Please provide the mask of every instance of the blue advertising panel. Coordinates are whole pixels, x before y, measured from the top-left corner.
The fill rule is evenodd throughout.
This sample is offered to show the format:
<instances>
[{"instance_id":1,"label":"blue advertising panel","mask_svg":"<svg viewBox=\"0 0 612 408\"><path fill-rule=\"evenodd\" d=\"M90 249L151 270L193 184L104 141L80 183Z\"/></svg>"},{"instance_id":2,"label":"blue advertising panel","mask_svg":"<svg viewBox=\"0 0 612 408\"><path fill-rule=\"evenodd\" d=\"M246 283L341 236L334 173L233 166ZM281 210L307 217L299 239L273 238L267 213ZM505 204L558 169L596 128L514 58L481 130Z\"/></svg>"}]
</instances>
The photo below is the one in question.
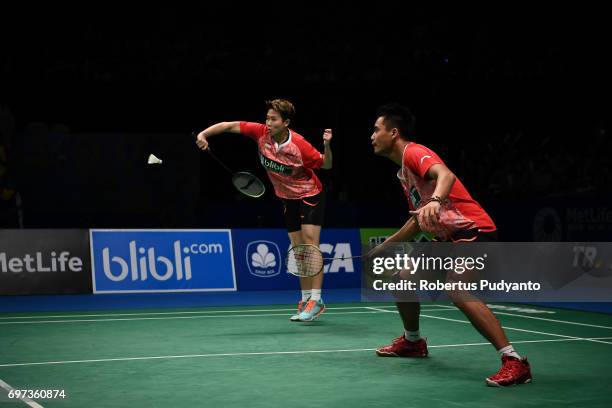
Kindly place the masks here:
<instances>
[{"instance_id":1,"label":"blue advertising panel","mask_svg":"<svg viewBox=\"0 0 612 408\"><path fill-rule=\"evenodd\" d=\"M284 259L290 246L290 242L286 230L282 229L233 229L232 236L234 245L235 263L239 290L278 290L299 289L299 283L298 278L288 273L284 265ZM360 288L361 264L359 258L350 259L350 257L360 255L361 249L359 229L322 229L320 248L325 258L340 258L325 263L324 272L324 288Z\"/></svg>"},{"instance_id":2,"label":"blue advertising panel","mask_svg":"<svg viewBox=\"0 0 612 408\"><path fill-rule=\"evenodd\" d=\"M231 234L231 230L90 230L93 287L94 293L184 292L225 291L236 291L236 285Z\"/></svg>"}]
</instances>

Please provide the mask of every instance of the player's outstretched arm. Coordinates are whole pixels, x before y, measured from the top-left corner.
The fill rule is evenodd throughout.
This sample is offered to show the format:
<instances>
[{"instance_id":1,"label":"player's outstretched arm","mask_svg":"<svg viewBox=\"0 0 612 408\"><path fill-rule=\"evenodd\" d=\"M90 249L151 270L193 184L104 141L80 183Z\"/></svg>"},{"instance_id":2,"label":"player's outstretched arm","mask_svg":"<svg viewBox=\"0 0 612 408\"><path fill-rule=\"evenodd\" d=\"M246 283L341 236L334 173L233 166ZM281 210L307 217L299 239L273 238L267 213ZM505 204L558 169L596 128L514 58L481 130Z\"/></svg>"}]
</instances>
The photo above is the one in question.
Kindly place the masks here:
<instances>
[{"instance_id":1,"label":"player's outstretched arm","mask_svg":"<svg viewBox=\"0 0 612 408\"><path fill-rule=\"evenodd\" d=\"M211 126L205 129L198 134L196 139L196 143L199 148L203 150L208 149L208 143L207 138L216 135L224 133L240 133L240 121L234 121L232 122L221 122Z\"/></svg>"},{"instance_id":2,"label":"player's outstretched arm","mask_svg":"<svg viewBox=\"0 0 612 408\"><path fill-rule=\"evenodd\" d=\"M332 133L332 129L325 129L323 136L324 144L324 151L323 156L324 160L323 162L322 169L332 169L332 156L331 145Z\"/></svg>"},{"instance_id":3,"label":"player's outstretched arm","mask_svg":"<svg viewBox=\"0 0 612 408\"><path fill-rule=\"evenodd\" d=\"M417 222L416 221L415 217L410 217L406 223L396 232L385 240L385 242L404 242L409 241L417 234L421 231Z\"/></svg>"},{"instance_id":4,"label":"player's outstretched arm","mask_svg":"<svg viewBox=\"0 0 612 408\"><path fill-rule=\"evenodd\" d=\"M409 241L417 234L421 231L415 217L410 217L406 223L397 231L386 239L383 243L372 249L367 255L367 257L374 257L384 253L390 243L395 242L405 242Z\"/></svg>"}]
</instances>

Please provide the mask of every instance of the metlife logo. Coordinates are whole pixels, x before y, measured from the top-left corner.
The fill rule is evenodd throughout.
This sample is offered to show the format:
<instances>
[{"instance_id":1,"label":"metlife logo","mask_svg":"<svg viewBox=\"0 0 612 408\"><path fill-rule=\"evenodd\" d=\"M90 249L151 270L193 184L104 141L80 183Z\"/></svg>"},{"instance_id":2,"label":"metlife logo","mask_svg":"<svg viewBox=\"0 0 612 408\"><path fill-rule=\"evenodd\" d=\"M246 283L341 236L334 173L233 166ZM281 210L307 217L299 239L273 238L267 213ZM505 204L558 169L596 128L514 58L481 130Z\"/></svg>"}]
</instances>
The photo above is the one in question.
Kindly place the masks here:
<instances>
[{"instance_id":1,"label":"metlife logo","mask_svg":"<svg viewBox=\"0 0 612 408\"><path fill-rule=\"evenodd\" d=\"M87 230L0 230L0 294L51 294L74 293L91 293L90 267Z\"/></svg>"},{"instance_id":2,"label":"metlife logo","mask_svg":"<svg viewBox=\"0 0 612 408\"><path fill-rule=\"evenodd\" d=\"M236 291L231 234L230 230L91 230L91 254L93 261L93 285L94 293L184 292L211 291Z\"/></svg>"},{"instance_id":3,"label":"metlife logo","mask_svg":"<svg viewBox=\"0 0 612 408\"><path fill-rule=\"evenodd\" d=\"M71 256L70 251L61 251L41 252L39 251L33 254L27 253L23 256L11 257L5 252L0 252L0 272L7 273L5 272L18 273L25 272L34 273L57 272L81 272L83 267L83 263L81 259L75 256Z\"/></svg>"}]
</instances>

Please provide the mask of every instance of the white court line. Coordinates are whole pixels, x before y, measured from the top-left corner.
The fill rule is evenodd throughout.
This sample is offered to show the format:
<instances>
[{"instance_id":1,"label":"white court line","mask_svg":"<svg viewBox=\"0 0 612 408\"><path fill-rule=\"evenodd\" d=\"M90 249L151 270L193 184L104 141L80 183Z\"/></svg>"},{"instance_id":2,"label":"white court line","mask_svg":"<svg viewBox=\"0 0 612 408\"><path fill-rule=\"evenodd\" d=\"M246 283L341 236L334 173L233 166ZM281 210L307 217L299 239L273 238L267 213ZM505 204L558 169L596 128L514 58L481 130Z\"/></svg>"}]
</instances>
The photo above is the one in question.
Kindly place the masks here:
<instances>
[{"instance_id":1,"label":"white court line","mask_svg":"<svg viewBox=\"0 0 612 408\"><path fill-rule=\"evenodd\" d=\"M30 320L26 321L4 321L0 322L0 325L34 324L63 323L103 322L124 321L157 320L190 319L217 318L244 317L286 316L288 316L288 313L270 313L262 314L220 315L208 315L186 316L156 317L128 318L91 319L77 319L55 320L44 320L34 321ZM379 312L369 310L371 311L334 312L327 312L326 315L345 314L374 314ZM429 312L448 311L445 309L433 309L425 311ZM294 312L296 309L270 309L274 311L283 310ZM82 317L85 315L68 315L65 317ZM326 310L347 309L345 308L330 308ZM98 315L93 315L91 316L101 317L106 315L100 314ZM371 309L368 307L359 307L359 309Z\"/></svg>"},{"instance_id":2,"label":"white court line","mask_svg":"<svg viewBox=\"0 0 612 408\"><path fill-rule=\"evenodd\" d=\"M158 320L187 319L221 318L246 317L256 317L279 316L289 316L289 313L268 313L266 314L256 314L234 315L216 315L194 316L183 316L161 317L133 318L93 319L79 319L57 320L25 321L18 321L0 322L0 325L32 324L64 323L102 322L131 321ZM327 312L326 315L358 314L377 314L380 312L369 310L367 311L337 312Z\"/></svg>"},{"instance_id":3,"label":"white court line","mask_svg":"<svg viewBox=\"0 0 612 408\"><path fill-rule=\"evenodd\" d=\"M559 323L575 325L589 327L607 329L612 329L612 327L583 323L568 321L554 319L542 318L511 313L505 312L500 312L492 310L495 314L514 316L523 318L539 320L552 322Z\"/></svg>"},{"instance_id":4,"label":"white court line","mask_svg":"<svg viewBox=\"0 0 612 408\"><path fill-rule=\"evenodd\" d=\"M18 316L0 317L0 320L21 319L35 319L58 318L66 318L75 317L79 318L86 317L106 317L129 316L179 315L184 314L203 314L226 313L264 312L271 312L284 311L293 312L297 309L295 307L288 309L283 308L271 309L254 309L232 310L195 311L159 312L126 313L109 313L87 314L56 315L36 316ZM352 307L328 307L327 310L339 310L362 309L368 308L364 306L354 306ZM380 306L383 307L396 307L394 306ZM435 309L430 310L434 311Z\"/></svg>"},{"instance_id":5,"label":"white court line","mask_svg":"<svg viewBox=\"0 0 612 408\"><path fill-rule=\"evenodd\" d=\"M518 328L511 327L507 326L502 326L503 329L509 330L518 331L536 334L541 334L545 335L565 338L570 339L580 340L584 340L592 342L605 344L612 345L612 342L609 342L600 340L583 338L581 337L564 335L539 331L529 330ZM443 318L438 316L433 316L420 314L422 316L434 319L444 320L457 322L467 324L472 324L471 322L454 319Z\"/></svg>"},{"instance_id":6,"label":"white court line","mask_svg":"<svg viewBox=\"0 0 612 408\"><path fill-rule=\"evenodd\" d=\"M398 311L394 310L387 310L376 307L366 307L369 309L373 311L383 312L388 313L395 313Z\"/></svg>"},{"instance_id":7,"label":"white court line","mask_svg":"<svg viewBox=\"0 0 612 408\"><path fill-rule=\"evenodd\" d=\"M591 338L574 338L564 339L566 338L558 339L553 339L531 340L525 340L511 342L514 344L533 343L558 342L576 341L599 340L605 340L612 339L612 337L598 337L594 338L590 337ZM440 348L468 346L485 345L491 345L491 342L483 342L479 343L471 343L452 345L428 345L428 348Z\"/></svg>"},{"instance_id":8,"label":"white court line","mask_svg":"<svg viewBox=\"0 0 612 408\"><path fill-rule=\"evenodd\" d=\"M581 326L587 327L607 329L612 329L612 327L608 326L597 325L563 320L546 318L531 316L524 315L513 313L497 311L494 307L491 311L495 314L511 316L537 320L559 323ZM440 305L439 306L452 310L461 311L457 308L452 306ZM382 307L387 307L386 305Z\"/></svg>"},{"instance_id":9,"label":"white court line","mask_svg":"<svg viewBox=\"0 0 612 408\"><path fill-rule=\"evenodd\" d=\"M516 328L511 327L507 326L502 326L503 329L525 332L537 334L540 334L564 338L589 341L597 343L608 344L612 345L612 342L610 342L599 340L590 340L580 337L563 335L559 334L538 331ZM434 319L443 320L461 323L466 324L472 324L471 322L463 320L453 319L436 316L432 316L423 314L420 314L420 316L426 317ZM390 313L394 313L393 311L381 309L374 307L368 307L372 310L382 311Z\"/></svg>"},{"instance_id":10,"label":"white court line","mask_svg":"<svg viewBox=\"0 0 612 408\"><path fill-rule=\"evenodd\" d=\"M421 307L424 308L435 307L439 308L457 310L455 307L445 305L435 304L421 304ZM396 309L396 305L394 303L393 305L373 306L365 307L367 308L371 307L384 308L391 308Z\"/></svg>"},{"instance_id":11,"label":"white court line","mask_svg":"<svg viewBox=\"0 0 612 408\"><path fill-rule=\"evenodd\" d=\"M20 321L0 321L0 325L23 324L66 323L101 322L124 321L153 320L192 319L208 318L231 317L254 317L277 316L284 316L284 313L263 314L218 315L176 316L178 314L234 313L247 312L282 311L292 312L296 309L249 309L245 310L211 311L161 312L113 314L103 314L81 315L77 314L69 315L39 316L28 316L0 317L0 319L36 319L59 318L121 316L173 315L170 317L148 318L120 319L80 319L58 320ZM492 310L496 314L505 315L523 318L588 327L607 329L612 329L612 327L554 319L542 318ZM397 308L393 305L388 306L366 307L362 306L356 307L338 307L328 308L327 310L367 309L378 312L395 312L395 310L386 310L381 308ZM422 312L461 311L455 307L443 305L427 305L430 306L437 306L442 309L421 309ZM329 313L326 314L370 314L374 312L349 312Z\"/></svg>"},{"instance_id":12,"label":"white court line","mask_svg":"<svg viewBox=\"0 0 612 408\"><path fill-rule=\"evenodd\" d=\"M32 400L26 397L18 399L29 405L34 408L44 408L43 406ZM8 392L12 391L10 390L15 390L15 388L0 379L0 387L4 389Z\"/></svg>"},{"instance_id":13,"label":"white court line","mask_svg":"<svg viewBox=\"0 0 612 408\"><path fill-rule=\"evenodd\" d=\"M74 364L104 362L133 361L170 359L198 358L215 357L250 356L291 355L306 354L338 353L347 352L359 352L372 351L377 350L374 348L361 348L357 349L310 350L288 351L254 352L230 353L217 353L203 354L181 355L153 356L98 359L78 360L52 361L40 362L18 363L0 364L0 368L11 367ZM585 341L603 339L612 339L612 337L598 337L596 338L583 338L551 339L531 340L517 341L513 343L541 343L554 342L577 341ZM471 346L490 346L490 342L482 342L480 343L446 344L442 345L429 345L428 348L445 348Z\"/></svg>"}]
</instances>

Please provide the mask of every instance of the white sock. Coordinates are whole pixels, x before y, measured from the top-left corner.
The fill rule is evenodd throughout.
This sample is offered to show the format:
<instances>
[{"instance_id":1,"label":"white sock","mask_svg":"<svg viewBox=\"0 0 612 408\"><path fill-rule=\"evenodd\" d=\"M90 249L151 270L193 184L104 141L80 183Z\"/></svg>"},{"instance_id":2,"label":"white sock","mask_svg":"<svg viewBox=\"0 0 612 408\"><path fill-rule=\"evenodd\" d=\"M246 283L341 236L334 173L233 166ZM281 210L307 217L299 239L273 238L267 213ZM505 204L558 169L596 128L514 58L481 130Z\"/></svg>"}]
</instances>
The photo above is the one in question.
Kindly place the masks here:
<instances>
[{"instance_id":1,"label":"white sock","mask_svg":"<svg viewBox=\"0 0 612 408\"><path fill-rule=\"evenodd\" d=\"M311 297L311 290L303 290L301 291L302 297L302 301L305 302Z\"/></svg>"},{"instance_id":2,"label":"white sock","mask_svg":"<svg viewBox=\"0 0 612 408\"><path fill-rule=\"evenodd\" d=\"M406 339L413 342L418 340L421 339L420 332L419 330L415 331L404 330L404 335L405 339Z\"/></svg>"},{"instance_id":3,"label":"white sock","mask_svg":"<svg viewBox=\"0 0 612 408\"><path fill-rule=\"evenodd\" d=\"M321 289L312 289L312 291L311 300L318 301L321 299Z\"/></svg>"},{"instance_id":4,"label":"white sock","mask_svg":"<svg viewBox=\"0 0 612 408\"><path fill-rule=\"evenodd\" d=\"M508 346L502 348L498 350L501 356L505 355L513 357L519 359L521 358L519 354L515 351L512 345L508 345Z\"/></svg>"}]
</instances>

